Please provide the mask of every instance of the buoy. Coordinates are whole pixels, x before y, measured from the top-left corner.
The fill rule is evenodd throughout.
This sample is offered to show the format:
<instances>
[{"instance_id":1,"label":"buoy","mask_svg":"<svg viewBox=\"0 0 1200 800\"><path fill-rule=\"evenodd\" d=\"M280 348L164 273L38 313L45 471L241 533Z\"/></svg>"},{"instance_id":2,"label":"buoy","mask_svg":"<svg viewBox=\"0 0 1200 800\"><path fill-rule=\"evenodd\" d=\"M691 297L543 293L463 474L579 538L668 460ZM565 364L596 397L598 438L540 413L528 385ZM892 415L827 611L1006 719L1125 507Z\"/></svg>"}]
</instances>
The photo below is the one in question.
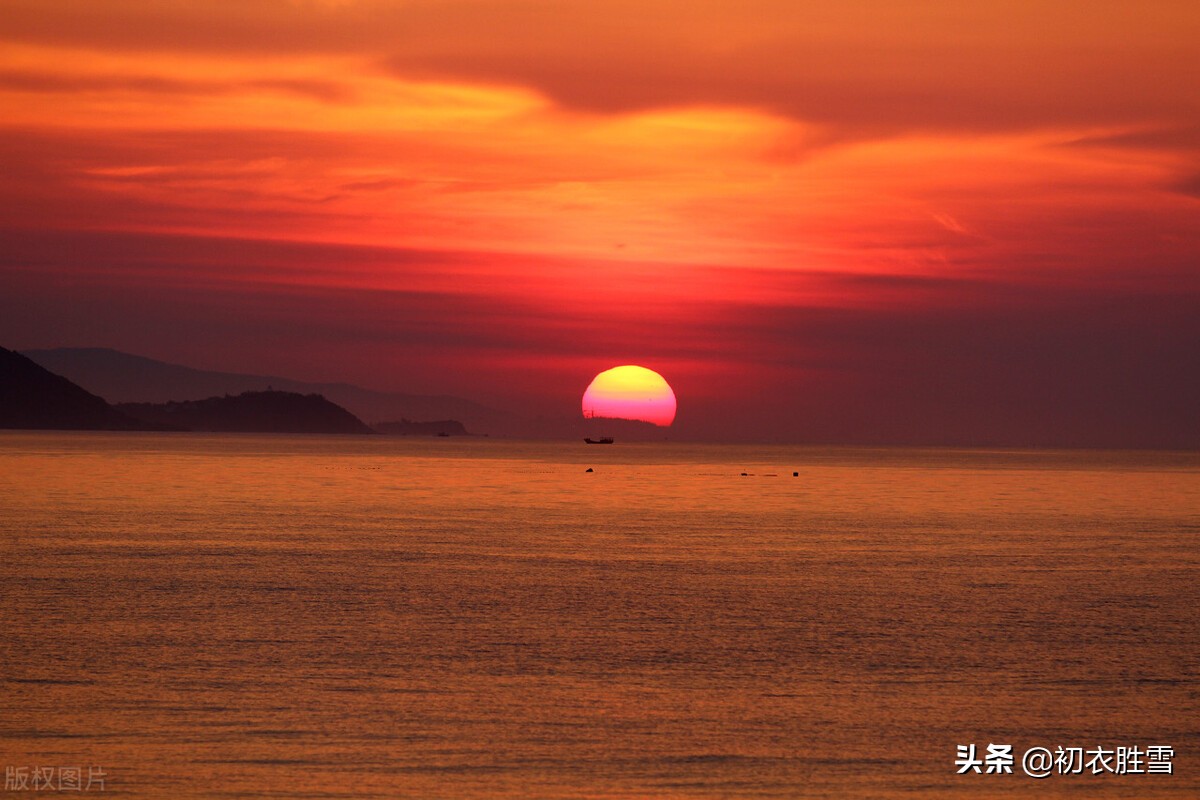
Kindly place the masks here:
<instances>
[{"instance_id":1,"label":"buoy","mask_svg":"<svg viewBox=\"0 0 1200 800\"><path fill-rule=\"evenodd\" d=\"M594 472L593 468L588 467L586 470L587 473L591 473Z\"/></svg>"},{"instance_id":2,"label":"buoy","mask_svg":"<svg viewBox=\"0 0 1200 800\"><path fill-rule=\"evenodd\" d=\"M793 477L798 477L799 473L795 471L792 473Z\"/></svg>"}]
</instances>

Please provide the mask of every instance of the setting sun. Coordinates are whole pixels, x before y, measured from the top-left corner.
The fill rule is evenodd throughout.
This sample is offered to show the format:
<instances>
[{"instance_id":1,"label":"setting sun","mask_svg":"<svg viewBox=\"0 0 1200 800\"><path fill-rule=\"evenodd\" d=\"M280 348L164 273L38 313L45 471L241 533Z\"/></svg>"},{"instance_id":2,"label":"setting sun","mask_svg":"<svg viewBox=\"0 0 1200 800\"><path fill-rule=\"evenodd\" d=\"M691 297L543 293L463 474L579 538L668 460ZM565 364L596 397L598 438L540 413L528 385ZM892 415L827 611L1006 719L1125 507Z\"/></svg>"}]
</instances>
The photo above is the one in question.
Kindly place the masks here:
<instances>
[{"instance_id":1,"label":"setting sun","mask_svg":"<svg viewBox=\"0 0 1200 800\"><path fill-rule=\"evenodd\" d=\"M598 417L646 421L661 426L670 426L674 420L677 406L675 394L664 378L655 371L637 365L623 365L602 372L595 377L583 395L582 408L585 418Z\"/></svg>"}]
</instances>

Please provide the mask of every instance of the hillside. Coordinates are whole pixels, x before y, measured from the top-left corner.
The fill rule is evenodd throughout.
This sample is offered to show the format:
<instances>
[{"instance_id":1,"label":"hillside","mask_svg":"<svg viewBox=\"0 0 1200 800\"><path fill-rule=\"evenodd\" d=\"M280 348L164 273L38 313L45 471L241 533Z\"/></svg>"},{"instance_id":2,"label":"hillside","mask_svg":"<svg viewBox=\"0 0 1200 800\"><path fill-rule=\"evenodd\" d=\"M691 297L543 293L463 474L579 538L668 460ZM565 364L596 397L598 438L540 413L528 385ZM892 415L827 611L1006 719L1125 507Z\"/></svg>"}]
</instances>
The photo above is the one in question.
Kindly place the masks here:
<instances>
[{"instance_id":1,"label":"hillside","mask_svg":"<svg viewBox=\"0 0 1200 800\"><path fill-rule=\"evenodd\" d=\"M106 348L57 348L25 351L25 355L44 367L64 376L113 403L162 403L187 399L231 395L272 389L303 394L320 394L366 421L409 419L414 420L459 419L470 430L510 435L515 432L524 432L523 421L512 415L455 396L434 396L381 392L343 383L311 383L275 376L207 371L155 360Z\"/></svg>"},{"instance_id":2,"label":"hillside","mask_svg":"<svg viewBox=\"0 0 1200 800\"><path fill-rule=\"evenodd\" d=\"M372 430L348 411L319 395L303 395L290 392L266 391L262 392L246 392L236 396L211 397L203 400L161 403L121 403L117 407L122 413L147 423L194 431L218 432L372 434Z\"/></svg>"},{"instance_id":3,"label":"hillside","mask_svg":"<svg viewBox=\"0 0 1200 800\"><path fill-rule=\"evenodd\" d=\"M51 372L18 353L0 347L0 428L79 430L134 430L148 427L113 409L105 400L88 392L65 378Z\"/></svg>"}]
</instances>

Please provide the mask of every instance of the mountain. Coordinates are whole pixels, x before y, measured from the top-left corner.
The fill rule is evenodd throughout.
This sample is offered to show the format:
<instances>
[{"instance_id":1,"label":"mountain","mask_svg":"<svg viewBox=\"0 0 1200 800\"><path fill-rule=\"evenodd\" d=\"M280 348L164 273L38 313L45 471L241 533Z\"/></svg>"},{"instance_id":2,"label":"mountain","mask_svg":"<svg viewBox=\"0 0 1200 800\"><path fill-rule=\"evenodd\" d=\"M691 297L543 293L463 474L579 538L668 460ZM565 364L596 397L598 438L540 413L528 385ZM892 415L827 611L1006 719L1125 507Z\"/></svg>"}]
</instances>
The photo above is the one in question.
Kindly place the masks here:
<instances>
[{"instance_id":1,"label":"mountain","mask_svg":"<svg viewBox=\"0 0 1200 800\"><path fill-rule=\"evenodd\" d=\"M203 400L160 403L122 403L116 408L128 416L150 424L184 430L216 432L370 434L375 432L345 409L316 394L305 395L280 391L246 392L236 396L213 397Z\"/></svg>"},{"instance_id":2,"label":"mountain","mask_svg":"<svg viewBox=\"0 0 1200 800\"><path fill-rule=\"evenodd\" d=\"M492 409L458 397L413 395L375 391L344 383L309 383L280 377L199 370L129 354L106 348L57 348L24 351L24 355L50 370L63 375L113 403L136 402L160 403L275 389L303 394L320 394L366 421L407 419L414 420L459 420L471 430L507 436L522 430L524 421L514 415Z\"/></svg>"},{"instance_id":3,"label":"mountain","mask_svg":"<svg viewBox=\"0 0 1200 800\"><path fill-rule=\"evenodd\" d=\"M0 428L79 430L137 430L151 428L115 410L104 400L66 379L51 372L19 353L0 348Z\"/></svg>"}]
</instances>

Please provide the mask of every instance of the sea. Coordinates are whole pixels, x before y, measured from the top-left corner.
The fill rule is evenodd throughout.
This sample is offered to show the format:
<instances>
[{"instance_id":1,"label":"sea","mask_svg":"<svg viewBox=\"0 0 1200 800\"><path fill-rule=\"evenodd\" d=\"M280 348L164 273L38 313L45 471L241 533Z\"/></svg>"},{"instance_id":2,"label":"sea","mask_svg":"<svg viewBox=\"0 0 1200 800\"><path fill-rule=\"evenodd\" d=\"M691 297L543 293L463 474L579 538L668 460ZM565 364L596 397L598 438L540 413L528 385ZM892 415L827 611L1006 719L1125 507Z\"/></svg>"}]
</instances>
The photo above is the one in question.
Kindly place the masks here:
<instances>
[{"instance_id":1,"label":"sea","mask_svg":"<svg viewBox=\"0 0 1200 800\"><path fill-rule=\"evenodd\" d=\"M8 793L160 798L1194 798L1200 796L1200 452L836 448L645 443L526 442L496 439L3 431L0 435L0 760Z\"/></svg>"}]
</instances>

